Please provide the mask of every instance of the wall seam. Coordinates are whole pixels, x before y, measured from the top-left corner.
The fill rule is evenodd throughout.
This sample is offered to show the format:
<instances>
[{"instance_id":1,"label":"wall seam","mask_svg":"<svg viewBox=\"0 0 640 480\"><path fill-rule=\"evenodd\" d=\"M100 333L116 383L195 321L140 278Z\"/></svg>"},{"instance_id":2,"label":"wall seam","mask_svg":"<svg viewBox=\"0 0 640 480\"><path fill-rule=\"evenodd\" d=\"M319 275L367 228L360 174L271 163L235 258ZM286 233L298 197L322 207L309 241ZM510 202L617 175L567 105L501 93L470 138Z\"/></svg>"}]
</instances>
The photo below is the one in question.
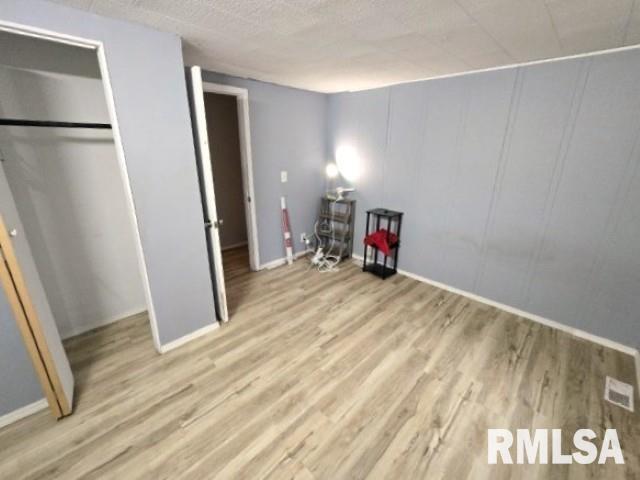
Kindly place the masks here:
<instances>
[{"instance_id":1,"label":"wall seam","mask_svg":"<svg viewBox=\"0 0 640 480\"><path fill-rule=\"evenodd\" d=\"M331 125L332 115L331 111L332 103L331 95L325 94L324 95L324 129L325 162L319 167L321 167L320 171L326 188L326 178L325 171L326 163L330 162L334 162L333 157L333 129Z\"/></svg>"},{"instance_id":2,"label":"wall seam","mask_svg":"<svg viewBox=\"0 0 640 480\"><path fill-rule=\"evenodd\" d=\"M423 166L426 160L425 150L428 143L429 131L428 127L429 123L429 98L428 87L425 86L423 93L422 99L424 102L424 107L422 110L422 133L420 141L420 145L417 153L418 169L418 174L414 177L415 185L414 187L416 192L422 192L420 185L424 184L422 179L426 172ZM428 249L424 248L419 250L421 254L419 260L421 267L424 263L426 258L427 250ZM423 204L423 197L420 197L420 203Z\"/></svg>"},{"instance_id":3,"label":"wall seam","mask_svg":"<svg viewBox=\"0 0 640 480\"><path fill-rule=\"evenodd\" d=\"M464 137L466 133L470 100L470 94L469 89L465 89L464 94L464 102L461 106L460 116L461 116L456 135L456 144L454 156L455 167L452 176L449 181L449 191L452 192L455 190L459 175L462 152L462 145ZM444 232L446 236L449 227L451 214L453 209L452 202L450 202L446 210L444 222ZM446 264L449 256L450 248L445 248L441 257L440 260Z\"/></svg>"},{"instance_id":4,"label":"wall seam","mask_svg":"<svg viewBox=\"0 0 640 480\"><path fill-rule=\"evenodd\" d=\"M392 98L392 93L393 87L389 87L388 90L387 101L386 118L386 122L385 145L383 159L381 185L381 204L384 208L385 202L386 167L388 154L389 154L389 148L391 133L391 120Z\"/></svg>"},{"instance_id":5,"label":"wall seam","mask_svg":"<svg viewBox=\"0 0 640 480\"><path fill-rule=\"evenodd\" d=\"M604 264L608 256L605 247L613 234L617 231L622 215L622 211L627 202L631 187L638 171L638 162L633 162L640 149L640 116L636 132L636 136L621 177L612 206L605 222L604 233L596 249L593 262L588 275L584 291L581 296L581 302L576 302L575 309L575 314L578 314L581 305L586 305L586 299L595 297L589 295L592 291L594 287L596 273L601 271Z\"/></svg>"},{"instance_id":6,"label":"wall seam","mask_svg":"<svg viewBox=\"0 0 640 480\"><path fill-rule=\"evenodd\" d=\"M509 160L509 155L520 103L524 74L523 69L517 69L512 88L508 114L504 129L498 163L494 177L493 188L486 220L480 247L480 263L477 269L473 284L474 290L477 290L483 276L487 261L488 247L487 242L490 231L493 227L495 219L495 209L501 194L503 180Z\"/></svg>"},{"instance_id":7,"label":"wall seam","mask_svg":"<svg viewBox=\"0 0 640 480\"><path fill-rule=\"evenodd\" d=\"M527 309L531 302L531 289L533 282L547 237L553 212L564 173L564 169L581 109L583 98L588 83L592 62L589 58L584 62L576 81L576 86L572 100L571 107L563 132L552 174L551 184L544 202L543 228L535 252L531 257L524 288L524 304Z\"/></svg>"}]
</instances>

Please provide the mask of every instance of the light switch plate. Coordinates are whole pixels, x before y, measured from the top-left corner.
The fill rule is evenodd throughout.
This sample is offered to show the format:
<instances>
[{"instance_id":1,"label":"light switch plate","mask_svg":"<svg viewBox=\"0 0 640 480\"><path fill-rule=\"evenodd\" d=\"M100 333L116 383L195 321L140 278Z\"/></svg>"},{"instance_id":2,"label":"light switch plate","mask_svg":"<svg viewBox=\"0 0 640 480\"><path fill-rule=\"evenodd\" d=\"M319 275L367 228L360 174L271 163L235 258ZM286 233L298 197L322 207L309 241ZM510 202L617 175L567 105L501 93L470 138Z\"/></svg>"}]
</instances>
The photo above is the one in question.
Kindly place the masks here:
<instances>
[{"instance_id":1,"label":"light switch plate","mask_svg":"<svg viewBox=\"0 0 640 480\"><path fill-rule=\"evenodd\" d=\"M281 179L281 183L286 183L288 179L288 176L287 171L281 171L280 174Z\"/></svg>"}]
</instances>

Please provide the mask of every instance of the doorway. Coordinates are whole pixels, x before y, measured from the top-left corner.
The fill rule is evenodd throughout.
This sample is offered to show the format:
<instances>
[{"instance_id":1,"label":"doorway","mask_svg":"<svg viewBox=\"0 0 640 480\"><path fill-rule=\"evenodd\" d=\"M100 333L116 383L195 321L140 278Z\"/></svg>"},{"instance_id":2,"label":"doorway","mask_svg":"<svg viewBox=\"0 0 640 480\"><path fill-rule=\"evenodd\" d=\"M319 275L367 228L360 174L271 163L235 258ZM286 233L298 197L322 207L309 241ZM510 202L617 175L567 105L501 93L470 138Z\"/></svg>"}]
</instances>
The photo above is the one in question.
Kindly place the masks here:
<instances>
[{"instance_id":1,"label":"doorway","mask_svg":"<svg viewBox=\"0 0 640 480\"><path fill-rule=\"evenodd\" d=\"M249 120L249 97L246 89L211 83L203 81L201 68L196 66L188 70L194 134L200 178L200 184L208 247L210 268L218 319L225 323L238 305L238 299L232 294L227 298L226 281L248 270L259 271L259 259L257 225L254 195Z\"/></svg>"},{"instance_id":2,"label":"doorway","mask_svg":"<svg viewBox=\"0 0 640 480\"><path fill-rule=\"evenodd\" d=\"M2 156L0 171L0 214L6 224L5 246L15 251L14 271L24 271L24 283L14 292L4 284L5 295L16 299L13 319L7 317L7 326L14 320L27 335L23 337L36 371L40 366L60 374L64 399L69 405L68 409L55 408L47 394L47 400L55 416L68 415L74 396L74 366L69 364L63 345L89 332L102 331L101 327L123 319L146 322L149 344L159 345L140 240L106 72L106 63L101 45L70 41L0 26L0 87L4 101L0 105L0 149ZM35 307L30 312L23 303L30 296ZM76 382L75 398L82 394L82 382ZM16 385L4 386L21 388L25 378L15 378ZM38 350L43 346L52 352L48 359ZM37 336L35 348L30 347L28 335ZM83 357L83 368L92 358ZM47 390L41 377L40 382L45 394Z\"/></svg>"},{"instance_id":3,"label":"doorway","mask_svg":"<svg viewBox=\"0 0 640 480\"><path fill-rule=\"evenodd\" d=\"M250 269L247 227L244 200L245 195L242 178L242 165L240 143L237 98L231 95L204 91L204 99L215 195L224 273L228 281ZM234 309L233 302L229 300L230 314Z\"/></svg>"}]
</instances>

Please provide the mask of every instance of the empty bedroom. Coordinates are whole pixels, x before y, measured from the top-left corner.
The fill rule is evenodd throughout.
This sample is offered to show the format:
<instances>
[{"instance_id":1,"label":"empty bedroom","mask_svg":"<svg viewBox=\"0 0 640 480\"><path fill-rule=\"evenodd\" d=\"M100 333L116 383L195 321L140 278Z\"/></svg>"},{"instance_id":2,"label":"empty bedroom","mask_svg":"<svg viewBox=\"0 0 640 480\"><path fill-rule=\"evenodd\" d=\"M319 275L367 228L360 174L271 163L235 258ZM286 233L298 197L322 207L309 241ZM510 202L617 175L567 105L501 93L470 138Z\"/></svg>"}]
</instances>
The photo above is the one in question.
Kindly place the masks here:
<instances>
[{"instance_id":1,"label":"empty bedroom","mask_svg":"<svg viewBox=\"0 0 640 480\"><path fill-rule=\"evenodd\" d=\"M0 5L0 478L361 479L628 479L640 477L640 0L258 0L173 2L165 0L1 0Z\"/></svg>"}]
</instances>

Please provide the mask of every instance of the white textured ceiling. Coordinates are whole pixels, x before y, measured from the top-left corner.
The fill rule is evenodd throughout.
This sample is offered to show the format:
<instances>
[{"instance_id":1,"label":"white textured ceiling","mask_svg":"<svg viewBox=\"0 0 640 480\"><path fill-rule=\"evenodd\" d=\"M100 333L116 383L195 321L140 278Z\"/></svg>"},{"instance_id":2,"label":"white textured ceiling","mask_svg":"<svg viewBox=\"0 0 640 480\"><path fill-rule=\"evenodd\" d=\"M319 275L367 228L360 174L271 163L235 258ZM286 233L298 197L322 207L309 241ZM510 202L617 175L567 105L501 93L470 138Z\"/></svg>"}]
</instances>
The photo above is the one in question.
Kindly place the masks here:
<instances>
[{"instance_id":1,"label":"white textured ceiling","mask_svg":"<svg viewBox=\"0 0 640 480\"><path fill-rule=\"evenodd\" d=\"M63 4L177 33L184 39L185 63L217 71L308 89L326 92L356 90L456 73L613 48L640 43L640 0L184 0L54 0Z\"/></svg>"}]
</instances>

